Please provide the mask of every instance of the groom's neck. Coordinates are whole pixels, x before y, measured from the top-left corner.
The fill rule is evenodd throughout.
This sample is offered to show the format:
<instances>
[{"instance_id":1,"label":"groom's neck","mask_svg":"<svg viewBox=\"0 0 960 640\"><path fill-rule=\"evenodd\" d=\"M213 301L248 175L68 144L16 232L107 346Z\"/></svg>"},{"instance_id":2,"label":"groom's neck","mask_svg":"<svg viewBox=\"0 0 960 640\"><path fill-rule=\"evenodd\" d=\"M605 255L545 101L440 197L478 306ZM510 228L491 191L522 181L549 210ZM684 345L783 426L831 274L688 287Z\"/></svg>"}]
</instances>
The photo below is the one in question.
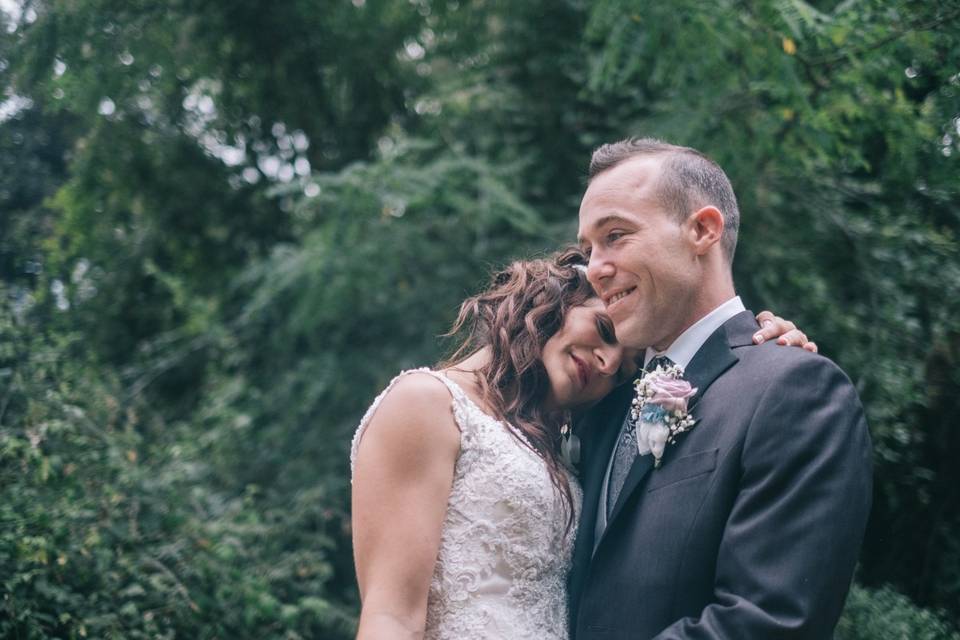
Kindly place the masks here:
<instances>
[{"instance_id":1,"label":"groom's neck","mask_svg":"<svg viewBox=\"0 0 960 640\"><path fill-rule=\"evenodd\" d=\"M718 307L732 298L736 295L731 274L717 274L718 277L706 279L690 298L686 313L682 316L683 320L677 324L671 336L661 345L653 346L658 352L666 351L684 332Z\"/></svg>"}]
</instances>

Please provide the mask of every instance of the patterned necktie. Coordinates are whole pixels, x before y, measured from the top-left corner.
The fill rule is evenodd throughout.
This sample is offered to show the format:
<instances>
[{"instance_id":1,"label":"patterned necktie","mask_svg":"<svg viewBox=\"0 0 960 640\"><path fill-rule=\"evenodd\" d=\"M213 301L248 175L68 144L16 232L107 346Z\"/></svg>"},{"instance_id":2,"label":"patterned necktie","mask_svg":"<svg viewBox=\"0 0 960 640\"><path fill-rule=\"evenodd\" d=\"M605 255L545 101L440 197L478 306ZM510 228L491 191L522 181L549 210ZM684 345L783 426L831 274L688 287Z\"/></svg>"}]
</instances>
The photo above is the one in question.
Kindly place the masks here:
<instances>
[{"instance_id":1,"label":"patterned necktie","mask_svg":"<svg viewBox=\"0 0 960 640\"><path fill-rule=\"evenodd\" d=\"M638 452L636 437L635 425L631 423L629 410L615 449L615 451L608 482L606 511L608 519L612 512L630 470ZM659 366L666 367L670 366L674 363L664 355L652 357L644 369L645 373L651 372Z\"/></svg>"}]
</instances>

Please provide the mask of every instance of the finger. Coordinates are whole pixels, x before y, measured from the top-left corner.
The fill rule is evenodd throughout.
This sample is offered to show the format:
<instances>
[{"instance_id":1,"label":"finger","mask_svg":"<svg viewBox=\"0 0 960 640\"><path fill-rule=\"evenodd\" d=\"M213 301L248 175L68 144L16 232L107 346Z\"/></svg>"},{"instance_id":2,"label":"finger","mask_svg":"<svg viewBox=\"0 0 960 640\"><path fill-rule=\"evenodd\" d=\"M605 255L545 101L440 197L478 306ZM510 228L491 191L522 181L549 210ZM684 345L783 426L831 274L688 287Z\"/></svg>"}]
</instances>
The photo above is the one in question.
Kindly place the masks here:
<instances>
[{"instance_id":1,"label":"finger","mask_svg":"<svg viewBox=\"0 0 960 640\"><path fill-rule=\"evenodd\" d=\"M755 344L761 344L766 340L780 334L778 333L771 333L770 328L776 324L777 317L770 310L764 310L755 316L762 329L752 337Z\"/></svg>"},{"instance_id":2,"label":"finger","mask_svg":"<svg viewBox=\"0 0 960 640\"><path fill-rule=\"evenodd\" d=\"M818 347L815 342L808 342L803 345L804 349L814 353L818 353Z\"/></svg>"},{"instance_id":3,"label":"finger","mask_svg":"<svg viewBox=\"0 0 960 640\"><path fill-rule=\"evenodd\" d=\"M793 329L786 332L777 339L777 343L781 345L798 346L802 346L808 342L806 334L797 329Z\"/></svg>"},{"instance_id":4,"label":"finger","mask_svg":"<svg viewBox=\"0 0 960 640\"><path fill-rule=\"evenodd\" d=\"M770 320L765 320L765 324L762 327L754 336L754 343L759 344L765 341L775 338L797 329L796 325L792 322L776 316L772 316Z\"/></svg>"},{"instance_id":5,"label":"finger","mask_svg":"<svg viewBox=\"0 0 960 640\"><path fill-rule=\"evenodd\" d=\"M777 317L772 312L768 310L764 310L757 314L756 318L758 323L763 327L768 326L772 323L776 321Z\"/></svg>"}]
</instances>

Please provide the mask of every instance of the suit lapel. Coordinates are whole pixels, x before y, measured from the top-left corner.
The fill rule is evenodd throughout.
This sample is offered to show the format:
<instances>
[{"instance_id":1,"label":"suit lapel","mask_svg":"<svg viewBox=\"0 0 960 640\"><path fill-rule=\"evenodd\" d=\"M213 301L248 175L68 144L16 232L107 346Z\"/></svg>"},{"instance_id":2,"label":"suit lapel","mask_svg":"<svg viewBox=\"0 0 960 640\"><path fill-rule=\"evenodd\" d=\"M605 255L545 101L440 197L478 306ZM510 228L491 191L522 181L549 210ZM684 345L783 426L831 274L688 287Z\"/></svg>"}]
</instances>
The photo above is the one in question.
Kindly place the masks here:
<instances>
[{"instance_id":1,"label":"suit lapel","mask_svg":"<svg viewBox=\"0 0 960 640\"><path fill-rule=\"evenodd\" d=\"M736 325L741 316L745 314L752 320L753 316L748 312L744 312L735 316L715 331L698 351L686 369L684 376L697 391L689 404L689 411L693 409L699 402L705 392L715 380L738 360L732 351L735 344L729 338L727 329L731 325Z\"/></svg>"},{"instance_id":2,"label":"suit lapel","mask_svg":"<svg viewBox=\"0 0 960 640\"><path fill-rule=\"evenodd\" d=\"M734 316L712 334L697 352L685 371L685 377L697 391L689 404L689 410L693 411L707 389L717 378L738 361L731 348L750 343L757 326L752 313L747 310ZM641 485L654 467L653 455L644 455L636 458L629 472L609 518L605 532L609 530L630 497ZM663 465L668 461L671 448L676 445L668 445L664 455ZM744 334L748 336L744 343Z\"/></svg>"}]
</instances>

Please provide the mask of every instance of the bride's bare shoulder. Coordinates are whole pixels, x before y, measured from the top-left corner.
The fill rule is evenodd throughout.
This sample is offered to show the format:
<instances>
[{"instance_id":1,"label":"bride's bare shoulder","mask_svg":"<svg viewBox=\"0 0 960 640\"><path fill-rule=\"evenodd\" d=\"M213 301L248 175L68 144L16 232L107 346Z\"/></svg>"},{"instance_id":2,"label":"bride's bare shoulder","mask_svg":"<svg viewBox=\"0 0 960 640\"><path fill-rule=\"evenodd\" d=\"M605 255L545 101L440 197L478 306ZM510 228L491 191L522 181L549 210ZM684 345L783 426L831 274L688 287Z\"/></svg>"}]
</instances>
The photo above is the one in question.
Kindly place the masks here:
<instances>
[{"instance_id":1,"label":"bride's bare shoulder","mask_svg":"<svg viewBox=\"0 0 960 640\"><path fill-rule=\"evenodd\" d=\"M452 395L445 383L429 372L409 372L396 381L382 399L365 430L364 440L374 439L384 445L401 447L405 450L412 445L458 451L460 433L455 422L451 406Z\"/></svg>"},{"instance_id":2,"label":"bride's bare shoulder","mask_svg":"<svg viewBox=\"0 0 960 640\"><path fill-rule=\"evenodd\" d=\"M443 381L439 379L435 373L426 371L411 371L401 376L387 393L381 402L381 408L391 407L397 410L409 409L414 410L435 410L442 407L449 407L451 400L451 392Z\"/></svg>"}]
</instances>

